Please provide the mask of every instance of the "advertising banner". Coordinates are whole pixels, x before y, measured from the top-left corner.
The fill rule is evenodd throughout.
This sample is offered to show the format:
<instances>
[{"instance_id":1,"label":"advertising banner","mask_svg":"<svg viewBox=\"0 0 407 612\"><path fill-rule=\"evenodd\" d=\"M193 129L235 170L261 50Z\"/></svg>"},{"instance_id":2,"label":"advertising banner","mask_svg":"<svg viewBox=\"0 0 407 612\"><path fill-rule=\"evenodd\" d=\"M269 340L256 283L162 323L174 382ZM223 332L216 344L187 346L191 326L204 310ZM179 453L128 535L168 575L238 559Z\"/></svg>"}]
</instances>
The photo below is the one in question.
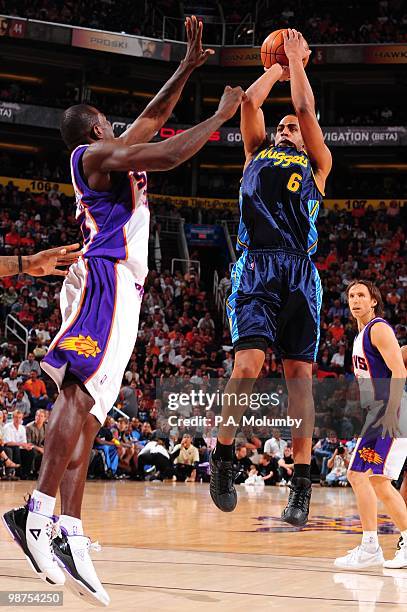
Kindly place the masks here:
<instances>
[{"instance_id":1,"label":"advertising banner","mask_svg":"<svg viewBox=\"0 0 407 612\"><path fill-rule=\"evenodd\" d=\"M313 64L346 64L350 63L355 64L402 64L407 63L407 44L385 44L381 45L323 45L312 47L313 54L311 55Z\"/></svg>"},{"instance_id":2,"label":"advertising banner","mask_svg":"<svg viewBox=\"0 0 407 612\"><path fill-rule=\"evenodd\" d=\"M0 176L0 185L5 186L12 182L21 191L28 189L33 193L39 193L48 192L55 187L58 190L68 196L73 196L74 192L72 184L60 183L53 181L38 179L26 179L7 177Z\"/></svg>"},{"instance_id":3,"label":"advertising banner","mask_svg":"<svg viewBox=\"0 0 407 612\"><path fill-rule=\"evenodd\" d=\"M59 129L59 122L62 110L48 107L43 107L39 106L0 101L0 122L13 123L19 125L29 125L44 128L55 129Z\"/></svg>"},{"instance_id":4,"label":"advertising banner","mask_svg":"<svg viewBox=\"0 0 407 612\"><path fill-rule=\"evenodd\" d=\"M344 146L348 147L363 146L407 146L407 128L402 126L392 127L383 126L373 127L322 127L326 143L331 147ZM62 110L48 107L5 102L0 102L0 122L12 123L22 125L28 125L52 129L58 129ZM209 146L242 146L242 137L239 128L221 127L212 134L208 142ZM154 140L158 141L167 139L188 129L191 125L177 124L167 124L160 129ZM116 136L122 134L135 119L112 116L107 113ZM274 135L273 128L268 128L268 134L273 141Z\"/></svg>"},{"instance_id":5,"label":"advertising banner","mask_svg":"<svg viewBox=\"0 0 407 612\"><path fill-rule=\"evenodd\" d=\"M197 197L177 196L148 193L148 199L151 204L170 204L178 208L186 207L217 210L236 210L238 206L238 198L209 198ZM346 210L351 211L356 209L372 207L376 209L380 207L388 207L395 204L400 208L407 206L407 198L393 199L324 199L324 207L331 210ZM22 191L28 188L33 193L49 192L56 184L58 190L68 196L73 196L74 192L71 184L39 179L25 179L0 176L0 185L6 186L11 182ZM192 225L189 227L203 235L207 230L207 226L202 226Z\"/></svg>"},{"instance_id":6,"label":"advertising banner","mask_svg":"<svg viewBox=\"0 0 407 612\"><path fill-rule=\"evenodd\" d=\"M0 15L0 37L23 38L25 37L26 29L26 20L16 18L12 18Z\"/></svg>"},{"instance_id":7,"label":"advertising banner","mask_svg":"<svg viewBox=\"0 0 407 612\"><path fill-rule=\"evenodd\" d=\"M56 24L11 16L0 16L0 37L27 38L66 45L72 42L73 46L94 50L169 61L179 61L184 56L185 44L177 41L166 42L156 39L149 39L135 36ZM311 46L312 51L311 62L315 64L407 64L407 44L399 44L319 45ZM209 58L208 64L219 65L227 67L240 67L261 66L260 47L215 47L215 54Z\"/></svg>"},{"instance_id":8,"label":"advertising banner","mask_svg":"<svg viewBox=\"0 0 407 612\"><path fill-rule=\"evenodd\" d=\"M220 63L222 66L233 67L256 66L261 66L260 47L225 47L221 49L220 59Z\"/></svg>"},{"instance_id":9,"label":"advertising banner","mask_svg":"<svg viewBox=\"0 0 407 612\"><path fill-rule=\"evenodd\" d=\"M78 28L74 28L72 32L72 46L95 50L153 59L157 59L169 61L170 55L171 45L157 40L149 39L123 34L117 34L94 30Z\"/></svg>"}]
</instances>

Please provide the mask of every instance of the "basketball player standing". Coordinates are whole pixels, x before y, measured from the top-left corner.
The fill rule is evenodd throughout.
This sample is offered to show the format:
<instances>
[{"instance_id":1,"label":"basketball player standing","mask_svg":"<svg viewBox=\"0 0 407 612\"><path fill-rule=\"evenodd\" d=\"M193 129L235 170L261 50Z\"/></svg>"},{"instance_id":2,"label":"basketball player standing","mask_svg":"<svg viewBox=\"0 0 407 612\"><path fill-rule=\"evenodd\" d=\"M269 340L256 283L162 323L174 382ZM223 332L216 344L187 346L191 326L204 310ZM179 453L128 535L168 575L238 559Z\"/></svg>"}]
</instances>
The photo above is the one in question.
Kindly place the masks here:
<instances>
[{"instance_id":1,"label":"basketball player standing","mask_svg":"<svg viewBox=\"0 0 407 612\"><path fill-rule=\"evenodd\" d=\"M404 413L407 408L403 394L406 377L406 372L401 351L394 332L387 321L382 318L383 304L379 289L370 282L361 280L351 282L347 289L350 311L357 322L359 333L355 339L353 349L353 366L359 385L361 406L367 410L366 424L353 452L347 475L355 494L363 531L361 544L342 557L335 559L334 566L344 569L358 569L379 565L389 568L407 568L407 508L401 495L392 485L392 480L397 480L407 456L407 444ZM394 559L385 561L379 543L377 531L377 499L382 501L386 510L401 534Z\"/></svg>"},{"instance_id":2,"label":"basketball player standing","mask_svg":"<svg viewBox=\"0 0 407 612\"><path fill-rule=\"evenodd\" d=\"M139 117L120 138L115 138L111 124L101 112L88 105L73 105L63 113L61 128L62 137L71 152L71 174L76 197L76 218L82 229L84 244L80 260L71 267L61 292L62 326L41 365L57 384L60 392L51 413L39 479L27 505L5 513L4 522L37 575L51 584L60 585L65 582L92 603L108 605L109 597L98 579L89 554L90 540L82 534L81 509L90 452L95 436L117 397L125 369L136 341L144 280L147 273L149 214L146 193L146 171L169 170L181 164L200 150L216 130L238 110L244 94L240 87L226 88L215 114L204 122L163 142L147 144L169 117L192 70L203 63L212 51L201 49L202 24L194 16L186 22L188 43L186 56L180 67ZM55 504L58 487L61 494L60 534L52 543Z\"/></svg>"},{"instance_id":3,"label":"basketball player standing","mask_svg":"<svg viewBox=\"0 0 407 612\"><path fill-rule=\"evenodd\" d=\"M249 395L262 368L269 343L281 355L288 390L290 416L302 419L304 426L301 431L292 430L293 450L295 464L288 505L282 515L283 520L299 526L307 522L311 492L310 467L314 411L312 392L312 363L316 357L319 340L319 318L322 296L322 288L317 270L310 258L317 248L317 235L315 224L326 180L332 165L331 154L326 146L315 112L314 96L302 62L310 53L299 31L289 29L284 38L284 49L289 62L289 69L274 65L249 87L242 105L241 126L246 158L240 193L241 218L237 241L241 255L232 272L232 290L226 305L235 353L234 369L224 393ZM222 407L223 422L219 429L217 445L211 459L211 496L217 507L226 512L235 509L237 497L233 481L233 443L237 427L225 424L228 418L240 421L246 407L231 403ZM292 101L296 114L284 117L279 123L273 146L268 140L261 107L276 81L290 79Z\"/></svg>"}]
</instances>

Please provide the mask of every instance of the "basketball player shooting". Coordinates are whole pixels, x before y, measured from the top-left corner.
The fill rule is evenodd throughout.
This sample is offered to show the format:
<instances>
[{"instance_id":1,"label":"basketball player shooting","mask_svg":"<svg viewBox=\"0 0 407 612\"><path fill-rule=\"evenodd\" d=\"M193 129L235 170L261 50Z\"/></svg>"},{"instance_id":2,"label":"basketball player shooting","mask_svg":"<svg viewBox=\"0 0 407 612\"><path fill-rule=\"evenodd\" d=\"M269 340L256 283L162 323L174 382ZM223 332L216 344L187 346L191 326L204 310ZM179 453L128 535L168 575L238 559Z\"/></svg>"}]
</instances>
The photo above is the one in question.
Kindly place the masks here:
<instances>
[{"instance_id":1,"label":"basketball player shooting","mask_svg":"<svg viewBox=\"0 0 407 612\"><path fill-rule=\"evenodd\" d=\"M67 584L92 603L108 605L109 597L98 579L89 554L90 540L82 534L81 508L90 453L95 436L118 395L126 366L136 342L139 315L147 269L149 214L146 195L147 171L169 170L185 162L203 147L214 131L235 114L244 95L240 87L226 88L214 115L196 126L163 142L147 143L169 118L191 71L205 62L211 51L201 49L202 24L193 17L186 22L188 42L186 56L180 67L138 118L121 137L115 138L111 124L103 113L89 105L74 105L63 113L61 125L62 138L71 152L71 174L76 197L76 218L81 227L84 241L82 256L70 269L61 293L62 326L41 365L57 384L60 392L51 413L38 483L27 505L4 514L4 522L37 575L53 585ZM58 487L61 495L62 514L59 521L60 533L54 538L54 509Z\"/></svg>"},{"instance_id":2,"label":"basketball player shooting","mask_svg":"<svg viewBox=\"0 0 407 612\"><path fill-rule=\"evenodd\" d=\"M242 252L232 271L232 290L226 304L235 354L234 370L225 392L230 394L230 403L222 406L223 421L220 427L216 448L211 459L211 497L218 508L226 512L234 510L238 498L233 483L233 444L237 427L227 424L230 417L239 422L246 407L232 403L233 394L250 394L263 365L269 343L282 358L289 397L289 415L303 420L304 429L292 432L295 465L288 505L282 513L283 520L299 527L307 523L311 491L310 466L314 411L312 392L312 364L316 357L319 339L319 318L322 296L321 284L317 270L310 257L317 249L316 219L326 180L332 165L330 152L326 146L315 112L314 96L303 65L310 52L300 33L289 29L284 35L284 50L289 63L287 68L276 63L248 88L241 112L241 128L246 158L240 193L241 216L236 248ZM296 114L283 117L277 127L274 145L268 140L262 107L275 82L290 79L292 101Z\"/></svg>"},{"instance_id":3,"label":"basketball player shooting","mask_svg":"<svg viewBox=\"0 0 407 612\"><path fill-rule=\"evenodd\" d=\"M354 372L359 384L361 406L367 410L366 424L353 452L348 471L348 479L355 493L363 532L361 544L342 557L336 559L334 565L342 569L355 570L379 565L388 568L407 568L407 509L401 494L392 485L391 481L398 479L407 455L407 442L405 428L405 399L403 395L406 373L403 357L394 332L388 322L382 318L383 304L379 289L369 281L352 281L347 290L350 311L357 322L359 333L355 339L353 349L353 360ZM382 501L387 512L400 532L400 537L394 558L386 561L379 543L377 531L377 499Z\"/></svg>"}]
</instances>

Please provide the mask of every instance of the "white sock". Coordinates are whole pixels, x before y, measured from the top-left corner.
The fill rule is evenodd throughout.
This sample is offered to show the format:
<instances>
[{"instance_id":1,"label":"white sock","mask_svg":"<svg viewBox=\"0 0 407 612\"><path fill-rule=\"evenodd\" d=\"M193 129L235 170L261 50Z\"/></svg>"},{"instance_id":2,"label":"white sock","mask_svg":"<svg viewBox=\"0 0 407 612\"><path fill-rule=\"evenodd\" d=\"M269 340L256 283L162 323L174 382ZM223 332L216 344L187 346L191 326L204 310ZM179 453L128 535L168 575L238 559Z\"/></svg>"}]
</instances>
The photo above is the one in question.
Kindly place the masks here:
<instances>
[{"instance_id":1,"label":"white sock","mask_svg":"<svg viewBox=\"0 0 407 612\"><path fill-rule=\"evenodd\" d=\"M34 490L31 495L30 505L32 504L30 511L31 512L51 517L53 516L56 502L56 498L47 495L37 490Z\"/></svg>"},{"instance_id":2,"label":"white sock","mask_svg":"<svg viewBox=\"0 0 407 612\"><path fill-rule=\"evenodd\" d=\"M60 515L59 519L59 523L68 533L68 535L83 535L83 528L81 519L67 515Z\"/></svg>"},{"instance_id":3,"label":"white sock","mask_svg":"<svg viewBox=\"0 0 407 612\"><path fill-rule=\"evenodd\" d=\"M379 547L379 543L378 538L377 531L363 531L362 539L362 543L361 545L363 549L367 552L375 552Z\"/></svg>"},{"instance_id":4,"label":"white sock","mask_svg":"<svg viewBox=\"0 0 407 612\"><path fill-rule=\"evenodd\" d=\"M407 530L404 530L400 532L403 539L403 541L407 546Z\"/></svg>"}]
</instances>

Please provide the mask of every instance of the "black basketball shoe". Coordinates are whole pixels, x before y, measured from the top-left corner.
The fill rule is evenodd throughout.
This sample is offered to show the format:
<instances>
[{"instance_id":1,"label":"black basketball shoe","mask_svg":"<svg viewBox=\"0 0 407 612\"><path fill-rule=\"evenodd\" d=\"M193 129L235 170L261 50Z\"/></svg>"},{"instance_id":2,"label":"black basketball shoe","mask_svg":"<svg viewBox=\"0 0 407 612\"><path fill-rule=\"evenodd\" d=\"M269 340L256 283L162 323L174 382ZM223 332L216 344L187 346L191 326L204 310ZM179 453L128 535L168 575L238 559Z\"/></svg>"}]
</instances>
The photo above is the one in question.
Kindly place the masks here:
<instances>
[{"instance_id":1,"label":"black basketball shoe","mask_svg":"<svg viewBox=\"0 0 407 612\"><path fill-rule=\"evenodd\" d=\"M234 485L234 473L232 461L228 461L220 459L216 459L212 453L210 460L210 495L215 505L224 512L232 512L235 508L237 504L237 494Z\"/></svg>"},{"instance_id":2,"label":"black basketball shoe","mask_svg":"<svg viewBox=\"0 0 407 612\"><path fill-rule=\"evenodd\" d=\"M303 526L307 523L312 489L311 482L308 478L296 477L288 487L291 489L287 505L280 516L282 520L294 526Z\"/></svg>"}]
</instances>

